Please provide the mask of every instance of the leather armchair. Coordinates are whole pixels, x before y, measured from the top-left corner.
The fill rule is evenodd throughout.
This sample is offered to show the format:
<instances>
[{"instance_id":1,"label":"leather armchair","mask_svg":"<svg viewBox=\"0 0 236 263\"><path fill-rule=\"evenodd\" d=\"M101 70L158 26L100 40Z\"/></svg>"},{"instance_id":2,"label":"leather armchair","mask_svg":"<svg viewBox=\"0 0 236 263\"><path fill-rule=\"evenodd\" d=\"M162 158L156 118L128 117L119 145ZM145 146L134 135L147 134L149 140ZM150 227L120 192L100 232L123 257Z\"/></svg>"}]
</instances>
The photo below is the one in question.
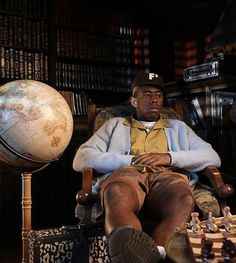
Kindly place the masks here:
<instances>
[{"instance_id":1,"label":"leather armchair","mask_svg":"<svg viewBox=\"0 0 236 263\"><path fill-rule=\"evenodd\" d=\"M208 178L209 184L211 186L201 184L194 190L194 194L196 194L196 200L201 199L204 194L205 200L209 200L207 199L210 198L209 202L205 201L201 202L201 208L206 217L209 211L213 211L214 215L214 209L218 207L219 212L220 210L221 212L226 205L227 199L234 195L234 190L232 186L228 184L225 184L222 175L219 170L213 166L209 166L199 173L199 177ZM92 186L96 176L92 169L87 168L82 171L82 186L81 190L77 193L76 198L78 204L76 208L76 215L80 220L80 224L90 224L96 222L96 211L94 214L94 207L98 200L96 195L95 197L92 192ZM104 122L110 118L117 116L127 116L131 114L134 109L130 106L124 106L108 107L100 110L97 116L97 110L94 104L90 104L88 109L89 123L89 136L100 127ZM171 108L163 108L162 115L163 118L181 119L179 115ZM217 214L214 216L220 216Z\"/></svg>"}]
</instances>

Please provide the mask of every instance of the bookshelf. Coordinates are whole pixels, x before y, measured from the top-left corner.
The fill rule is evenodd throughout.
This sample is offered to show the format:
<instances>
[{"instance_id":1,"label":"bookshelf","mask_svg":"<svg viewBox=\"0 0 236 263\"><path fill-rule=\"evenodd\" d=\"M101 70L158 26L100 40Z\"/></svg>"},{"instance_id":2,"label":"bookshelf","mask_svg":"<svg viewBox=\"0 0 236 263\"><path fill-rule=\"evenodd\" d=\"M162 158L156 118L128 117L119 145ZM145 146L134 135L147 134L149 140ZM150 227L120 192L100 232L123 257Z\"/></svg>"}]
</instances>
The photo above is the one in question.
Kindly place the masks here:
<instances>
[{"instance_id":1,"label":"bookshelf","mask_svg":"<svg viewBox=\"0 0 236 263\"><path fill-rule=\"evenodd\" d=\"M108 102L102 99L104 94L109 94L109 97L120 101L129 95L131 82L137 70L149 70L149 36L148 27L144 24L136 23L137 19L132 11L126 10L115 10L111 7L97 7L81 4L76 1L58 0L43 1L15 0L3 0L0 5L0 82L4 83L15 79L33 79L45 82L62 92L71 108L74 115L86 115L87 106L86 100L96 100L100 97L101 102ZM121 94L119 100L117 94Z\"/></svg>"},{"instance_id":2,"label":"bookshelf","mask_svg":"<svg viewBox=\"0 0 236 263\"><path fill-rule=\"evenodd\" d=\"M235 91L236 83L236 77L229 75L216 79L191 82L187 83L182 81L172 82L166 84L167 90L167 99L169 106L175 109L182 117L185 122L194 129L199 136L211 144L221 157L222 163L221 169L226 174L225 179L227 180L236 170L235 162L236 154L236 123L233 115L232 108L235 108L236 102L236 95Z\"/></svg>"},{"instance_id":3,"label":"bookshelf","mask_svg":"<svg viewBox=\"0 0 236 263\"><path fill-rule=\"evenodd\" d=\"M0 8L0 79L1 83L7 82L12 80L21 79L33 79L45 82L48 82L48 32L47 28L48 24L48 14L47 1L42 0L41 2L33 1L15 1L12 0L8 1L1 1Z\"/></svg>"},{"instance_id":4,"label":"bookshelf","mask_svg":"<svg viewBox=\"0 0 236 263\"><path fill-rule=\"evenodd\" d=\"M43 170L33 175L32 182L33 208L33 225L37 227L67 224L71 224L74 217L75 195L80 186L80 179L72 169L72 162L76 147L87 138L87 104L89 100L99 104L114 104L129 98L131 81L137 70L149 70L149 31L145 23L139 23L134 11L117 9L110 7L96 7L70 0L1 0L0 5L0 86L10 81L20 79L32 79L44 82L57 89L64 97L71 108L74 118L75 129L73 137L66 151L58 162L53 163ZM14 225L20 231L20 224L15 223L15 218L20 218L21 188L19 175L0 166L0 215L1 221L5 227L2 231L8 231Z\"/></svg>"},{"instance_id":5,"label":"bookshelf","mask_svg":"<svg viewBox=\"0 0 236 263\"><path fill-rule=\"evenodd\" d=\"M62 0L56 2L55 9L56 53L56 74L55 85L57 89L66 92L72 92L72 95L79 97L83 97L83 101L89 100L106 104L109 102L105 97L109 97L110 102L117 102L129 97L131 82L138 69L149 70L149 43L148 28L143 25L140 26L135 24L134 14L124 10L118 11L111 8L103 7L97 8L93 6L87 6L73 2L69 2ZM87 105L86 109L81 111L86 113ZM78 99L75 96L74 101ZM80 113L80 110L75 111Z\"/></svg>"}]
</instances>

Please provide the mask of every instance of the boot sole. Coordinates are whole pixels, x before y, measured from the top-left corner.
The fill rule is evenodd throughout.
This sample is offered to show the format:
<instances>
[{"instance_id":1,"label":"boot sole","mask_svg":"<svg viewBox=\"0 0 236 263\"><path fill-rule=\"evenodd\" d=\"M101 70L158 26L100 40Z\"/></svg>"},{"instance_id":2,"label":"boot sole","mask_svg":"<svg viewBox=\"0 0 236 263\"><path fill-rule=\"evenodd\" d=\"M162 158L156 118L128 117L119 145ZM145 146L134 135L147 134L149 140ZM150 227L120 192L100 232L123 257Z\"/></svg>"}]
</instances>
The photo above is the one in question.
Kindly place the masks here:
<instances>
[{"instance_id":1,"label":"boot sole","mask_svg":"<svg viewBox=\"0 0 236 263\"><path fill-rule=\"evenodd\" d=\"M111 234L108 239L108 249L110 258L112 263L158 263L161 259L158 250L154 241L150 236L145 233L130 227L119 227L114 230Z\"/></svg>"}]
</instances>

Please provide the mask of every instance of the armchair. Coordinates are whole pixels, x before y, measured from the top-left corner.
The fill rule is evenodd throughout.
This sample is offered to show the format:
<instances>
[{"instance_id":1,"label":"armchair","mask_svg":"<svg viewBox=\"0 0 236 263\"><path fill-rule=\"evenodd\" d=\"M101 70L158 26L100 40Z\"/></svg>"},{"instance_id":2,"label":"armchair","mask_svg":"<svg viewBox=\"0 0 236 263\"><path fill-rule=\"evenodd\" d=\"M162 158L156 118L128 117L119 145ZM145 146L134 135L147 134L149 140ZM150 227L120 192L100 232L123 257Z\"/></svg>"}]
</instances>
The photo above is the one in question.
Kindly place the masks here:
<instances>
[{"instance_id":1,"label":"armchair","mask_svg":"<svg viewBox=\"0 0 236 263\"><path fill-rule=\"evenodd\" d=\"M232 186L224 183L221 173L215 166L209 166L199 173L199 177L207 178L210 183L211 187L201 183L197 183L193 190L198 209L200 209L203 219L208 216L209 211L211 211L213 215L217 217L221 215L221 213L226 205L227 199L231 197L234 193L234 190ZM76 194L77 205L75 211L75 215L79 220L79 224L84 225L103 226L103 217L100 217L101 213L100 207L97 196L92 193L92 186L96 179L96 173L88 167L82 171L82 189ZM102 108L98 110L94 104L90 104L88 108L88 115L89 135L96 131L104 122L113 117L120 116L127 117L133 112L133 107L126 105ZM162 118L181 119L179 115L171 108L163 108L162 113ZM151 220L147 221L147 216L144 219L143 227L148 230L152 225ZM143 220L145 209L140 215ZM100 245L104 240L100 237L99 241ZM96 247L93 251L100 248ZM104 245L102 249L106 249ZM103 253L107 255L105 250ZM99 261L91 261L95 263Z\"/></svg>"},{"instance_id":2,"label":"armchair","mask_svg":"<svg viewBox=\"0 0 236 263\"><path fill-rule=\"evenodd\" d=\"M207 217L210 210L214 216L220 216L221 212L226 205L226 200L234 194L234 190L232 186L224 183L220 170L213 166L209 166L199 173L199 177L207 178L211 186L206 185L201 183L197 183L193 190L197 206L202 213L203 218ZM75 210L76 217L80 219L80 224L89 224L97 222L97 218L99 218L99 207L97 197L92 194L92 185L96 179L96 175L91 168L87 168L82 171L82 189L76 194L77 206ZM123 105L111 107L107 107L102 109L97 109L95 104L89 104L88 109L88 119L89 135L96 131L104 122L113 117L119 116L128 117L133 111L133 107L127 105ZM162 117L165 119L182 119L172 108L163 108L162 113Z\"/></svg>"}]
</instances>

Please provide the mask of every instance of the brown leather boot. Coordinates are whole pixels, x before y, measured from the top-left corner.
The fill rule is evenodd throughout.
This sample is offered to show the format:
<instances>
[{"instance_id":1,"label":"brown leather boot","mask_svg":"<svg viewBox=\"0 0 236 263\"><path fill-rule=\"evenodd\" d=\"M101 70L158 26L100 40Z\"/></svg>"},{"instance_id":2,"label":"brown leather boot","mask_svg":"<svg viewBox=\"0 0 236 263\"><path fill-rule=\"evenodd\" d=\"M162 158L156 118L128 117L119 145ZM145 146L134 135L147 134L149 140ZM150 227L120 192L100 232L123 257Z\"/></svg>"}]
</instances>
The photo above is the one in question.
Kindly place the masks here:
<instances>
[{"instance_id":1,"label":"brown leather boot","mask_svg":"<svg viewBox=\"0 0 236 263\"><path fill-rule=\"evenodd\" d=\"M184 228L175 232L171 238L168 241L165 247L166 251L167 254L170 259L177 263L195 263L196 261L190 245L188 241L187 232L188 231Z\"/></svg>"}]
</instances>

